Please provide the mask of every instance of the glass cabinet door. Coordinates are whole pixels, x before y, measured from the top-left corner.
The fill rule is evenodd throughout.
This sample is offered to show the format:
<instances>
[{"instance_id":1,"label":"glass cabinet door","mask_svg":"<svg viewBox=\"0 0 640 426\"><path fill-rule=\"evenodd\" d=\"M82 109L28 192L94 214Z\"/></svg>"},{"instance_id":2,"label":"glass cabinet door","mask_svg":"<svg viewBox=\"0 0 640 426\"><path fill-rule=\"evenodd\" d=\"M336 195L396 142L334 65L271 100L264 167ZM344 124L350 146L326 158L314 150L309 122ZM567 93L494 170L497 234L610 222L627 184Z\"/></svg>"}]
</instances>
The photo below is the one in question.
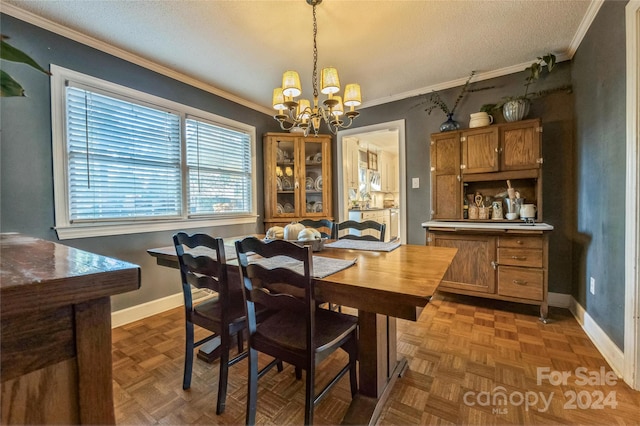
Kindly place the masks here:
<instances>
[{"instance_id":1,"label":"glass cabinet door","mask_svg":"<svg viewBox=\"0 0 640 426\"><path fill-rule=\"evenodd\" d=\"M275 166L276 176L276 197L275 216L284 218L289 217L295 217L297 211L296 182L296 158L295 139L291 138L278 141L275 147L276 151L275 156L276 162Z\"/></svg>"},{"instance_id":2,"label":"glass cabinet door","mask_svg":"<svg viewBox=\"0 0 640 426\"><path fill-rule=\"evenodd\" d=\"M304 205L302 211L305 216L326 216L326 198L325 181L327 174L326 165L328 162L326 157L327 153L325 149L326 143L316 138L305 138L303 147L304 167L303 183L301 183Z\"/></svg>"}]
</instances>

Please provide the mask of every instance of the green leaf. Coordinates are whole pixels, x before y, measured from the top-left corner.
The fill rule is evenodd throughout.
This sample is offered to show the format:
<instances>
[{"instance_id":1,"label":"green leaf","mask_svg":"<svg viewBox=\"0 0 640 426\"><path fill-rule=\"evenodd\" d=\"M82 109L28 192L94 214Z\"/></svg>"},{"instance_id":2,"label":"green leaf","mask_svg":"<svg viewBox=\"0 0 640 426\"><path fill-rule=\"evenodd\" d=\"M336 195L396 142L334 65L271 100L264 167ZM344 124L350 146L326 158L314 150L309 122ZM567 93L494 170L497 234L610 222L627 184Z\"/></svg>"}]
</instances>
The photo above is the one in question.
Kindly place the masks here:
<instances>
[{"instance_id":1,"label":"green leaf","mask_svg":"<svg viewBox=\"0 0 640 426\"><path fill-rule=\"evenodd\" d=\"M556 62L556 58L555 55L551 54L549 54L543 57L544 61L546 62L548 71L551 72L554 67Z\"/></svg>"},{"instance_id":2,"label":"green leaf","mask_svg":"<svg viewBox=\"0 0 640 426\"><path fill-rule=\"evenodd\" d=\"M23 63L28 65L48 75L52 74L43 68L38 64L29 56L20 50L16 48L5 42L6 36L2 36L2 39L0 47L0 58L3 59L14 62Z\"/></svg>"},{"instance_id":3,"label":"green leaf","mask_svg":"<svg viewBox=\"0 0 640 426\"><path fill-rule=\"evenodd\" d=\"M539 78L541 66L537 63L535 63L531 65L531 76L533 80L535 80Z\"/></svg>"},{"instance_id":4,"label":"green leaf","mask_svg":"<svg viewBox=\"0 0 640 426\"><path fill-rule=\"evenodd\" d=\"M21 85L5 72L2 70L0 70L0 97L7 97L24 96L24 90Z\"/></svg>"}]
</instances>

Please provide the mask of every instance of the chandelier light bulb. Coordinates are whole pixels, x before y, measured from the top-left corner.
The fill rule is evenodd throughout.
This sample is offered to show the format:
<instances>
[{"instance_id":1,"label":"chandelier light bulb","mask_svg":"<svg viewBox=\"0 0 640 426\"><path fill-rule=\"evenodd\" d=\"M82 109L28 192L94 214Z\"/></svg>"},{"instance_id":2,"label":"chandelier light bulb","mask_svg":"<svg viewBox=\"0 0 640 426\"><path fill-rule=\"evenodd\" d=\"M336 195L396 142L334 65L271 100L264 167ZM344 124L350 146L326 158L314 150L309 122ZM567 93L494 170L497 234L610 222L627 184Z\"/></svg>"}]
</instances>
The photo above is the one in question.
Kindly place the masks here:
<instances>
[{"instance_id":1,"label":"chandelier light bulb","mask_svg":"<svg viewBox=\"0 0 640 426\"><path fill-rule=\"evenodd\" d=\"M299 76L297 72L289 70L284 72L282 82L282 88L284 96L291 97L293 98L301 95L301 85Z\"/></svg>"},{"instance_id":2,"label":"chandelier light bulb","mask_svg":"<svg viewBox=\"0 0 640 426\"><path fill-rule=\"evenodd\" d=\"M353 107L361 105L361 93L359 84L351 83L353 84L347 84L345 88L344 99L344 105L349 107Z\"/></svg>"},{"instance_id":3,"label":"chandelier light bulb","mask_svg":"<svg viewBox=\"0 0 640 426\"><path fill-rule=\"evenodd\" d=\"M287 108L284 104L284 97L283 90L280 86L279 88L275 88L273 91L273 100L272 104L274 109L282 111Z\"/></svg>"},{"instance_id":4,"label":"chandelier light bulb","mask_svg":"<svg viewBox=\"0 0 640 426\"><path fill-rule=\"evenodd\" d=\"M338 73L337 69L333 67L323 68L321 75L321 93L328 95L338 93L340 90L340 85Z\"/></svg>"}]
</instances>

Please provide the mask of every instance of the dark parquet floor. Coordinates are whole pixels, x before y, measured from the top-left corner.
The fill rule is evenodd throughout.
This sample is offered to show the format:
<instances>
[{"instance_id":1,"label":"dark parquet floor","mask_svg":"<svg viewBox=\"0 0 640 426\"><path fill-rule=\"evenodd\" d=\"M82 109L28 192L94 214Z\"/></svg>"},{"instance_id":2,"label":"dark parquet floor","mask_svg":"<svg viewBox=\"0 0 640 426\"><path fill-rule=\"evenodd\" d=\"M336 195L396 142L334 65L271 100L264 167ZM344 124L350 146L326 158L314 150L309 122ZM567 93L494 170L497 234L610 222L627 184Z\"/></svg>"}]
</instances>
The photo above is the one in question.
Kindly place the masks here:
<instances>
[{"instance_id":1,"label":"dark parquet floor","mask_svg":"<svg viewBox=\"0 0 640 426\"><path fill-rule=\"evenodd\" d=\"M538 321L535 307L456 296L437 294L416 322L398 321L398 353L407 358L409 367L395 385L378 423L384 425L640 425L640 392L631 390L624 382L613 375L612 370L567 309L550 308L551 323L545 325ZM244 424L246 396L246 360L231 367L226 412L218 417L215 413L218 363L208 364L196 358L191 390L182 391L184 330L182 309L174 309L113 330L113 365L116 420L118 424L194 424L229 425ZM286 366L283 372L270 371L259 382L257 423L267 425L303 424L304 382L296 380L292 366ZM346 376L315 409L315 424L340 424L351 400ZM323 362L317 374L318 388L346 361L346 356L340 353Z\"/></svg>"}]
</instances>

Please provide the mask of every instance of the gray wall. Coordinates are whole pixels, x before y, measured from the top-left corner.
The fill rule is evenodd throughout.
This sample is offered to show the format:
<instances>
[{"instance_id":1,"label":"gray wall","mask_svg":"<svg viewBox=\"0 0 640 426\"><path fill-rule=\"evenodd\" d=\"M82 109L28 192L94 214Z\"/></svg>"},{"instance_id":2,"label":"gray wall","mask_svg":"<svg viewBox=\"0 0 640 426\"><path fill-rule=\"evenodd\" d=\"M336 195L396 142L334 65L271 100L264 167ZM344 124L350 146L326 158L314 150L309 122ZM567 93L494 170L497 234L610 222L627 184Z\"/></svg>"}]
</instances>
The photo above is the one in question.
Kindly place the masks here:
<instances>
[{"instance_id":1,"label":"gray wall","mask_svg":"<svg viewBox=\"0 0 640 426\"><path fill-rule=\"evenodd\" d=\"M573 82L575 89L576 143L575 152L576 206L573 273L574 286L573 295L589 314L619 347L624 348L624 309L625 273L624 269L625 211L625 172L626 156L625 152L626 136L625 7L627 2L617 1L606 1L603 5L573 58ZM588 290L590 276L596 279L596 291L594 296Z\"/></svg>"},{"instance_id":2,"label":"gray wall","mask_svg":"<svg viewBox=\"0 0 640 426\"><path fill-rule=\"evenodd\" d=\"M26 66L3 61L2 67L19 80L27 92L28 98L0 98L1 160L0 231L5 232L16 232L57 242L54 226L54 215L50 95L49 77ZM262 188L262 136L264 132L277 130L275 120L266 115L182 83L5 15L0 15L2 32L11 37L12 44L25 52L46 68L52 63L80 72L162 97L256 126L258 188ZM158 232L106 237L77 239L62 241L67 245L132 262L142 267L142 285L140 290L112 297L112 309L117 310L180 292L177 271L158 266L146 252L147 248L170 245L173 232ZM262 217L258 217L257 225L244 225L192 230L204 231L224 236L263 232ZM258 189L258 215L263 215L263 193Z\"/></svg>"}]
</instances>

